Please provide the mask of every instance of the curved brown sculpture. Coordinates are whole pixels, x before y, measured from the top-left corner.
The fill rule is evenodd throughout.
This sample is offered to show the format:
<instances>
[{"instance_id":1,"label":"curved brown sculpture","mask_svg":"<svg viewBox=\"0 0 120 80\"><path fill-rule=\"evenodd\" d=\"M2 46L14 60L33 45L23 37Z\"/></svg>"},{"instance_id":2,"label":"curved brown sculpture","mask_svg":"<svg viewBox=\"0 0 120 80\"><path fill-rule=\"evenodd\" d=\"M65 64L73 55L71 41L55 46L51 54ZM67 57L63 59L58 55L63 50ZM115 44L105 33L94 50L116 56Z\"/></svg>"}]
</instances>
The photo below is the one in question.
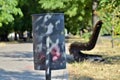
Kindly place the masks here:
<instances>
[{"instance_id":1,"label":"curved brown sculpture","mask_svg":"<svg viewBox=\"0 0 120 80\"><path fill-rule=\"evenodd\" d=\"M102 21L101 20L97 22L95 26L91 37L89 41L85 43L77 42L73 42L70 46L69 51L71 55L72 53L74 57L76 57L80 56L80 55L84 57L86 55L84 55L79 51L84 50L85 51L86 50L90 50L94 48L97 41L98 36L102 25Z\"/></svg>"}]
</instances>

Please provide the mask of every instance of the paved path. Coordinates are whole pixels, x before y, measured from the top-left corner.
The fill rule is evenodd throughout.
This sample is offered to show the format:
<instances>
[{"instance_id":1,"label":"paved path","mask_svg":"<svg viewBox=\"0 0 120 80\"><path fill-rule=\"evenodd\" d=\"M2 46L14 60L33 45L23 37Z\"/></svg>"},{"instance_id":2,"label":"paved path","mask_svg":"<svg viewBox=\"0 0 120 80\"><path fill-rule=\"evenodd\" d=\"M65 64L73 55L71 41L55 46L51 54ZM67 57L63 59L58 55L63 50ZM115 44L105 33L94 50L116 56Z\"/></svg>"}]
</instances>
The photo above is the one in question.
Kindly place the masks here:
<instances>
[{"instance_id":1,"label":"paved path","mask_svg":"<svg viewBox=\"0 0 120 80\"><path fill-rule=\"evenodd\" d=\"M45 80L45 71L35 70L34 71L33 56L33 52L32 43L20 43L18 44L4 44L0 45L0 80ZM52 71L52 80L68 80L68 75L67 70L54 70L56 71Z\"/></svg>"}]
</instances>

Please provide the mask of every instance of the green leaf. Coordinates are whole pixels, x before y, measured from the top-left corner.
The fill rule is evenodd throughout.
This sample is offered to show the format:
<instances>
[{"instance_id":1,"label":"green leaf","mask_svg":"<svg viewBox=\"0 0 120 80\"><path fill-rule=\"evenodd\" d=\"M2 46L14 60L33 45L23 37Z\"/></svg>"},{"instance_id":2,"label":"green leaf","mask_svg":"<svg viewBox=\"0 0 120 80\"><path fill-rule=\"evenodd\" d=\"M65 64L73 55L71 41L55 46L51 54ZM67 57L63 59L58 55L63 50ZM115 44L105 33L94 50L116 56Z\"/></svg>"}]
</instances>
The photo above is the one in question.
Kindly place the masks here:
<instances>
[{"instance_id":1,"label":"green leaf","mask_svg":"<svg viewBox=\"0 0 120 80\"><path fill-rule=\"evenodd\" d=\"M0 27L2 27L2 23L0 23Z\"/></svg>"},{"instance_id":2,"label":"green leaf","mask_svg":"<svg viewBox=\"0 0 120 80\"><path fill-rule=\"evenodd\" d=\"M81 21L84 19L82 18L84 17L80 16L77 18Z\"/></svg>"},{"instance_id":3,"label":"green leaf","mask_svg":"<svg viewBox=\"0 0 120 80\"><path fill-rule=\"evenodd\" d=\"M18 2L18 0L0 0L0 23L3 23L8 24L8 23L13 21L14 19L13 15L18 15L22 16L22 10L21 12L20 8L17 8Z\"/></svg>"}]
</instances>

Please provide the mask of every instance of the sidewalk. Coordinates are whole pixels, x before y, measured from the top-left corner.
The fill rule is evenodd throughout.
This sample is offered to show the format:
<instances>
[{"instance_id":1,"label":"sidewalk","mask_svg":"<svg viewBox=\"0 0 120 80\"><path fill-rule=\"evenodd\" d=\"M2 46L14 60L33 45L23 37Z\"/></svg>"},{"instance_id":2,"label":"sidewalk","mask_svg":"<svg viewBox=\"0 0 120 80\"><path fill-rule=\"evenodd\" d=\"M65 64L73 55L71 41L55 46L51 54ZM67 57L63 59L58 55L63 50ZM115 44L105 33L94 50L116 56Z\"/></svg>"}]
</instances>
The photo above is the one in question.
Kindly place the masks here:
<instances>
[{"instance_id":1,"label":"sidewalk","mask_svg":"<svg viewBox=\"0 0 120 80\"><path fill-rule=\"evenodd\" d=\"M4 43L4 46L0 46L0 80L45 80L45 71L35 70L34 71L33 56L33 46L32 48L33 44L31 43L21 43L17 44L7 44L5 45ZM50 80L68 80L68 73L66 69L64 70L56 70L52 71L52 79Z\"/></svg>"}]
</instances>

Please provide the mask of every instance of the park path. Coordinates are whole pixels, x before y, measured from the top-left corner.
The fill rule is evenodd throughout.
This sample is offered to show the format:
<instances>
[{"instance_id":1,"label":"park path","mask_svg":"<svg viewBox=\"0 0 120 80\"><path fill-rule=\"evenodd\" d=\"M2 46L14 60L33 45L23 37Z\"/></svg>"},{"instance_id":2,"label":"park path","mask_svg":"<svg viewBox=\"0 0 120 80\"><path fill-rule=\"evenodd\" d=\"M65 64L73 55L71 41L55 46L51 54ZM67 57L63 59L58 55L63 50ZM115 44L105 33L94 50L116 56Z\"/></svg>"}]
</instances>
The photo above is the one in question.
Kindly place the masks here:
<instances>
[{"instance_id":1,"label":"park path","mask_svg":"<svg viewBox=\"0 0 120 80\"><path fill-rule=\"evenodd\" d=\"M34 71L33 56L33 44L31 43L15 43L13 44L7 43L0 45L0 80L45 80L45 71L35 70ZM50 80L68 80L68 72L65 68L65 70L56 70L52 71L52 79Z\"/></svg>"}]
</instances>

